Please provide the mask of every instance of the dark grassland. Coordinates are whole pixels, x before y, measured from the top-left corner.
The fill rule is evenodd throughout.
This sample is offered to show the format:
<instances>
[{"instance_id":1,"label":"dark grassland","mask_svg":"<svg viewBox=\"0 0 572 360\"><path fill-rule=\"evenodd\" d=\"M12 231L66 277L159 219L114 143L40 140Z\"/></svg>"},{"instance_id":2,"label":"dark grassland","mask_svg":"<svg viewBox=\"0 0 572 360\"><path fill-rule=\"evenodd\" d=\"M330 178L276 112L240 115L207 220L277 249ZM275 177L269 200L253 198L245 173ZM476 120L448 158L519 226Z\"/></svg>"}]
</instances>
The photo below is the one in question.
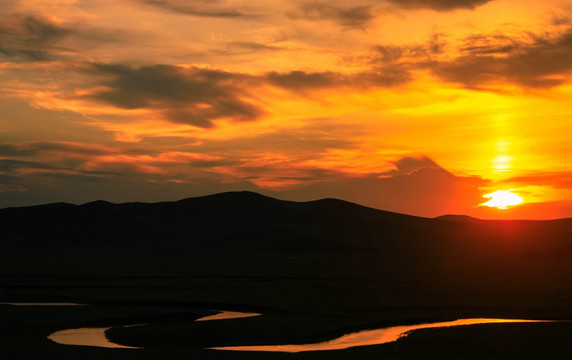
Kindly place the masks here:
<instances>
[{"instance_id":1,"label":"dark grassland","mask_svg":"<svg viewBox=\"0 0 572 360\"><path fill-rule=\"evenodd\" d=\"M90 306L38 307L0 305L0 359L386 359L569 359L572 354L572 323L497 324L422 330L394 343L335 351L290 354L213 351L203 349L212 346L319 342L354 330L472 317L485 317L572 320L572 220L536 221L488 221L452 216L428 219L380 211L333 199L302 203L282 201L244 192L220 194L168 203L145 204L141 203L116 204L96 202L78 206L60 203L41 206L0 210L0 302L78 302ZM52 332L72 327L113 327L106 335L114 342L146 349L112 349L59 345L45 338ZM212 309L260 312L263 316L223 321L193 322L196 318L213 313ZM121 325L146 324L135 328Z\"/></svg>"}]
</instances>

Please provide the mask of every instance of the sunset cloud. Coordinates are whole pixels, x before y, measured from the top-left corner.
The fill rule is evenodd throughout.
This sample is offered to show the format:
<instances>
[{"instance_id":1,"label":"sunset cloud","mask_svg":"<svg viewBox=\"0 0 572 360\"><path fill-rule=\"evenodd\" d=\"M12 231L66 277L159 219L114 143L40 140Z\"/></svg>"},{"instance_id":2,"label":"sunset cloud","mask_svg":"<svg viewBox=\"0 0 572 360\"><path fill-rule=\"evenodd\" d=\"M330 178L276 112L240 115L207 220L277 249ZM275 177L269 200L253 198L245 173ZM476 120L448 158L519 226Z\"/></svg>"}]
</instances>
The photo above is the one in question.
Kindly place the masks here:
<instances>
[{"instance_id":1,"label":"sunset cloud","mask_svg":"<svg viewBox=\"0 0 572 360\"><path fill-rule=\"evenodd\" d=\"M570 145L572 81L572 14L565 0L526 1L508 0L343 0L332 2L318 0L274 1L230 0L121 0L111 1L0 1L0 174L1 207L42 201L137 200L164 200L229 190L250 190L294 200L336 197L388 210L431 216L452 212L496 217L475 205L484 202L480 196L509 186L536 205L527 205L529 214L551 202L556 216L572 208Z\"/></svg>"},{"instance_id":2,"label":"sunset cloud","mask_svg":"<svg viewBox=\"0 0 572 360\"><path fill-rule=\"evenodd\" d=\"M370 63L375 66L397 63L408 64L417 64L429 61L438 61L438 55L443 54L448 44L445 40L443 40L439 34L433 34L427 42L423 44L393 45L386 45L382 44L373 46L369 58Z\"/></svg>"},{"instance_id":3,"label":"sunset cloud","mask_svg":"<svg viewBox=\"0 0 572 360\"><path fill-rule=\"evenodd\" d=\"M373 47L368 59L372 65L385 67L389 64L400 64L403 69L428 70L445 81L459 83L469 88L477 88L484 90L491 86L509 84L524 88L551 88L568 82L572 71L572 30L569 28L559 33L530 34L514 36L495 34L474 34L463 38L459 45L435 35L426 44L394 45L377 45Z\"/></svg>"},{"instance_id":4,"label":"sunset cloud","mask_svg":"<svg viewBox=\"0 0 572 360\"><path fill-rule=\"evenodd\" d=\"M0 145L0 191L4 193L6 199L13 198L48 199L52 194L47 194L42 197L37 192L46 192L50 189L65 188L70 191L80 193L91 186L99 187L103 193L117 193L127 182L136 188L144 185L135 183L154 183L153 187L160 188L169 184L193 184L202 183L217 188L215 179L220 177L216 171L217 167L226 166L230 163L220 156L196 152L151 150L139 147L112 148L94 145L63 142L36 142L19 144L7 143ZM128 191L133 196L136 200L136 192Z\"/></svg>"},{"instance_id":5,"label":"sunset cloud","mask_svg":"<svg viewBox=\"0 0 572 360\"><path fill-rule=\"evenodd\" d=\"M432 217L448 213L468 212L467 208L472 208L474 203L479 201L481 196L480 187L489 184L487 180L477 177L470 177L456 176L439 166L430 158L422 156L418 158L406 157L395 161L395 169L390 172L358 176L350 176L346 173L339 173L335 171L322 172L321 177L305 184L296 190L284 190L281 194L303 199L309 199L308 194L316 198L325 197L332 191L343 195L344 199L368 206L398 212L407 212L404 210L414 204L416 215ZM435 212L436 207L441 210Z\"/></svg>"},{"instance_id":6,"label":"sunset cloud","mask_svg":"<svg viewBox=\"0 0 572 360\"><path fill-rule=\"evenodd\" d=\"M56 53L61 50L54 46L56 43L72 33L73 30L63 27L47 19L33 15L11 14L0 17L0 60L2 56L14 61L44 61L53 58Z\"/></svg>"},{"instance_id":7,"label":"sunset cloud","mask_svg":"<svg viewBox=\"0 0 572 360\"><path fill-rule=\"evenodd\" d=\"M290 17L295 19L302 18L312 20L322 20L333 21L345 27L362 27L375 18L373 11L371 6L340 6L329 2L309 1L301 4L296 12L291 12Z\"/></svg>"},{"instance_id":8,"label":"sunset cloud","mask_svg":"<svg viewBox=\"0 0 572 360\"><path fill-rule=\"evenodd\" d=\"M485 4L493 0L387 0L392 3L398 6L407 9L422 9L426 8L438 11L448 11L458 9L474 9L479 6L480 6Z\"/></svg>"},{"instance_id":9,"label":"sunset cloud","mask_svg":"<svg viewBox=\"0 0 572 360\"><path fill-rule=\"evenodd\" d=\"M549 34L538 36L532 36L526 41L519 39L513 39L503 36L471 36L465 40L466 46L462 49L464 53L453 60L434 64L433 71L444 80L461 83L469 87L478 87L489 84L500 83L509 83L528 88L548 88L560 85L568 81L572 68L572 30L568 29L564 32L556 35Z\"/></svg>"},{"instance_id":10,"label":"sunset cloud","mask_svg":"<svg viewBox=\"0 0 572 360\"><path fill-rule=\"evenodd\" d=\"M196 68L190 68L186 69L168 65L156 65L136 68L123 65L94 64L91 73L102 78L102 84L107 88L94 93L91 97L125 109L149 108L157 110L172 122L183 123L206 128L212 127L214 120L224 118L236 121L248 121L257 119L264 111L260 108L245 100L245 94L241 88L241 84L248 79L248 76L229 73L224 71Z\"/></svg>"},{"instance_id":11,"label":"sunset cloud","mask_svg":"<svg viewBox=\"0 0 572 360\"><path fill-rule=\"evenodd\" d=\"M245 16L245 15L236 9L224 5L224 1L218 0L196 0L191 2L182 0L136 0L143 4L152 6L169 11L181 14L204 17L212 17L229 18Z\"/></svg>"},{"instance_id":12,"label":"sunset cloud","mask_svg":"<svg viewBox=\"0 0 572 360\"><path fill-rule=\"evenodd\" d=\"M415 173L424 169L438 169L442 170L433 160L425 156L420 157L405 157L393 162L395 167L396 168L380 175L383 178L399 176L404 175L411 175Z\"/></svg>"},{"instance_id":13,"label":"sunset cloud","mask_svg":"<svg viewBox=\"0 0 572 360\"><path fill-rule=\"evenodd\" d=\"M36 169L46 171L55 170L53 171L62 170L57 167L42 163L33 161L24 161L8 159L0 159L0 172L3 174L10 174L18 172L21 173L23 172L22 169Z\"/></svg>"},{"instance_id":14,"label":"sunset cloud","mask_svg":"<svg viewBox=\"0 0 572 360\"><path fill-rule=\"evenodd\" d=\"M0 144L0 156L8 156L12 157L31 156L38 155L44 153L53 152L88 155L94 155L107 154L113 152L113 150L107 147L95 145L67 142L35 142L31 143L8 143Z\"/></svg>"},{"instance_id":15,"label":"sunset cloud","mask_svg":"<svg viewBox=\"0 0 572 360\"><path fill-rule=\"evenodd\" d=\"M342 87L361 88L390 87L402 85L410 81L410 74L407 68L396 66L388 66L381 72L363 72L350 75L332 72L313 73L300 71L294 71L286 73L281 73L273 72L266 75L268 81L273 85L295 91L324 88L344 88Z\"/></svg>"},{"instance_id":16,"label":"sunset cloud","mask_svg":"<svg viewBox=\"0 0 572 360\"><path fill-rule=\"evenodd\" d=\"M516 184L532 186L539 186L547 184L551 184L553 187L564 189L568 189L572 188L572 171L554 171L552 172L537 172L529 174L508 178L503 180L502 183L512 184Z\"/></svg>"},{"instance_id":17,"label":"sunset cloud","mask_svg":"<svg viewBox=\"0 0 572 360\"><path fill-rule=\"evenodd\" d=\"M203 154L176 152L166 152L155 155L141 154L121 154L105 155L99 156L89 159L81 165L82 169L88 171L95 171L114 172L120 174L128 172L147 174L168 174L172 172L172 167L179 165L187 166L191 167L197 163L205 162L210 166L214 166L221 158L217 156ZM179 175L183 175L184 169ZM188 171L192 170L189 167Z\"/></svg>"}]
</instances>

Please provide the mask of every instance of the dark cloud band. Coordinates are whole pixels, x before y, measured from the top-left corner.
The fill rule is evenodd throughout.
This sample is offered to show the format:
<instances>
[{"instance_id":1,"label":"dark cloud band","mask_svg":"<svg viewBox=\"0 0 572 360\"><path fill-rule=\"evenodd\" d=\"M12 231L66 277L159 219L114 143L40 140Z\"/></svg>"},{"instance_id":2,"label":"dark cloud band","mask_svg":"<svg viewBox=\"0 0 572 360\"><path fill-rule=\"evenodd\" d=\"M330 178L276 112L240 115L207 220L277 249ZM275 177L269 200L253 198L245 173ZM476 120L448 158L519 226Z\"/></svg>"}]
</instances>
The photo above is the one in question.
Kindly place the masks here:
<instances>
[{"instance_id":1,"label":"dark cloud band","mask_svg":"<svg viewBox=\"0 0 572 360\"><path fill-rule=\"evenodd\" d=\"M0 54L14 61L22 61L26 62L43 61L51 59L54 44L71 34L73 30L62 27L46 19L30 15L26 16L10 14L0 17Z\"/></svg>"},{"instance_id":2,"label":"dark cloud band","mask_svg":"<svg viewBox=\"0 0 572 360\"><path fill-rule=\"evenodd\" d=\"M232 18L247 16L236 9L226 8L222 6L217 6L217 1L209 0L207 1L203 0L189 1L167 0L137 0L143 4L150 5L165 10L176 13L194 16L205 17Z\"/></svg>"},{"instance_id":3,"label":"dark cloud band","mask_svg":"<svg viewBox=\"0 0 572 360\"><path fill-rule=\"evenodd\" d=\"M422 8L432 9L438 11L447 11L459 9L474 9L477 7L485 4L493 0L387 0L392 3L398 6L407 9L424 9Z\"/></svg>"},{"instance_id":4,"label":"dark cloud band","mask_svg":"<svg viewBox=\"0 0 572 360\"><path fill-rule=\"evenodd\" d=\"M301 4L297 11L296 11L288 15L293 19L300 18L312 20L326 20L336 22L345 27L362 27L369 22L376 18L375 17L371 6L356 6L346 7L338 6L330 2L311 1Z\"/></svg>"},{"instance_id":5,"label":"dark cloud band","mask_svg":"<svg viewBox=\"0 0 572 360\"><path fill-rule=\"evenodd\" d=\"M90 67L90 72L102 79L102 84L108 89L100 91L90 97L126 109L147 108L159 111L171 121L207 128L213 126L213 121L217 119L230 119L234 121L247 121L257 119L263 112L261 108L245 100L245 85L251 84L253 79L247 75L237 74L216 70L196 68L184 68L168 65L143 66L138 68L125 65L109 64L97 64Z\"/></svg>"}]
</instances>

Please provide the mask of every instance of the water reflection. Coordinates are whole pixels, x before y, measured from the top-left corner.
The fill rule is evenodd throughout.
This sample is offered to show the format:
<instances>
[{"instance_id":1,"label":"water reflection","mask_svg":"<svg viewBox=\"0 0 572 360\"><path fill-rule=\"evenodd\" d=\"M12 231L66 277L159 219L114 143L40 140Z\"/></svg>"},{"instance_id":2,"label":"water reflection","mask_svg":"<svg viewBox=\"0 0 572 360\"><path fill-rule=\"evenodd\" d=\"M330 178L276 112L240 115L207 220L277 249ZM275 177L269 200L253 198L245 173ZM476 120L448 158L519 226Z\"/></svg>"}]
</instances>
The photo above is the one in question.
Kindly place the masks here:
<instances>
[{"instance_id":1,"label":"water reflection","mask_svg":"<svg viewBox=\"0 0 572 360\"><path fill-rule=\"evenodd\" d=\"M60 344L69 345L90 346L110 348L122 348L137 349L139 348L121 345L109 341L105 335L105 332L111 327L107 327L103 328L81 328L64 330L55 332L48 336L48 339Z\"/></svg>"},{"instance_id":2,"label":"water reflection","mask_svg":"<svg viewBox=\"0 0 572 360\"><path fill-rule=\"evenodd\" d=\"M91 346L110 348L120 348L139 349L141 348L121 345L112 342L107 339L105 332L112 327L105 327L103 328L83 328L69 329L55 332L48 336L49 339L59 344L68 345ZM247 313L227 311L221 311L220 313L200 318L194 321L205 321L242 318L257 316L262 315L258 313ZM132 325L130 326L125 326L123 327L142 326L140 325Z\"/></svg>"},{"instance_id":3,"label":"water reflection","mask_svg":"<svg viewBox=\"0 0 572 360\"><path fill-rule=\"evenodd\" d=\"M256 316L260 316L262 314L256 313L249 313L239 312L227 311L223 311L216 314L203 317L195 320L196 321L203 321L220 320L224 320L242 318L252 317Z\"/></svg>"},{"instance_id":4,"label":"water reflection","mask_svg":"<svg viewBox=\"0 0 572 360\"><path fill-rule=\"evenodd\" d=\"M542 322L543 320L500 319L485 318L475 318L471 319L461 319L453 321L391 327L379 329L362 331L345 335L329 341L311 344L277 345L237 346L221 347L215 347L210 349L222 350L243 351L289 352L294 352L347 349L351 347L371 345L377 345L392 342L416 330L430 328L461 326L469 325L493 323Z\"/></svg>"}]
</instances>

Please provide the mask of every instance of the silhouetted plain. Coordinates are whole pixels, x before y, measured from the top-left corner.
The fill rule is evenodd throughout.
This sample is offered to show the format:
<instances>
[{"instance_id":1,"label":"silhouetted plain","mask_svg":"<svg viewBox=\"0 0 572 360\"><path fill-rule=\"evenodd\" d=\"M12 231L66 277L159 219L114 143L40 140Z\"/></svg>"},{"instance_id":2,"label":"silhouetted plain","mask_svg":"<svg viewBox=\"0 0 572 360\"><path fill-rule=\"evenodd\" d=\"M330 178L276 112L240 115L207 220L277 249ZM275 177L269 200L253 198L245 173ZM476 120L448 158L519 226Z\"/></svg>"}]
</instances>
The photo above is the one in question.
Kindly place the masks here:
<instances>
[{"instance_id":1,"label":"silhouetted plain","mask_svg":"<svg viewBox=\"0 0 572 360\"><path fill-rule=\"evenodd\" d=\"M209 359L291 359L457 358L463 356L478 358L563 358L572 351L572 325L561 323L478 325L474 328L424 330L396 343L331 352L290 354L254 354L209 350L205 347L243 345L305 343L325 340L354 330L470 317L548 319L572 320L572 219L545 221L488 221L452 215L429 219L371 209L332 198L302 203L279 200L248 192L235 192L161 203L135 203L115 204L99 201L77 206L63 203L0 210L0 271L0 302L70 302L90 304L86 307L12 307L0 304L3 337L0 341L0 353L14 359L43 355L59 358L176 359L186 356ZM146 349L104 349L58 345L45 338L52 332L70 327L116 326L106 334L113 342ZM258 317L210 322L194 322L198 318L213 313L213 309L262 313ZM121 325L146 324L135 328Z\"/></svg>"}]
</instances>

